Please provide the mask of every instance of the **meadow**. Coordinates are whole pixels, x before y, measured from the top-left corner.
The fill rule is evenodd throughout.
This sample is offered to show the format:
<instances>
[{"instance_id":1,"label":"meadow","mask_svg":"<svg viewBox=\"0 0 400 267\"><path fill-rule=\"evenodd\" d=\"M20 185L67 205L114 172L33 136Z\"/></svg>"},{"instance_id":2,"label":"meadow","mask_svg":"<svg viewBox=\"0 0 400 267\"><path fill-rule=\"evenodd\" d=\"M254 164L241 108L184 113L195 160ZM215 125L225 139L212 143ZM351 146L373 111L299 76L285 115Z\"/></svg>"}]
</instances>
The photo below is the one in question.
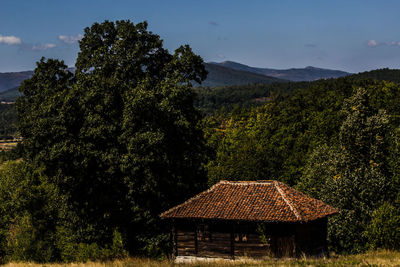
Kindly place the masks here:
<instances>
[{"instance_id":1,"label":"meadow","mask_svg":"<svg viewBox=\"0 0 400 267\"><path fill-rule=\"evenodd\" d=\"M16 140L0 140L0 150L12 150L18 143L18 141Z\"/></svg>"},{"instance_id":2,"label":"meadow","mask_svg":"<svg viewBox=\"0 0 400 267\"><path fill-rule=\"evenodd\" d=\"M194 267L213 266L239 266L243 267L274 266L350 266L400 266L400 252L384 250L380 250L376 251L372 251L360 254L348 255L333 255L329 258L309 258L305 257L297 259L275 259L259 260L245 259L232 261L230 260L218 260L210 262L175 263L171 260L157 260L145 258L128 258L119 260L104 262L96 262L59 264L55 263L49 264L21 263L10 263L4 266L7 267L36 267L40 266L51 267L90 267L123 266L159 267L182 266Z\"/></svg>"}]
</instances>

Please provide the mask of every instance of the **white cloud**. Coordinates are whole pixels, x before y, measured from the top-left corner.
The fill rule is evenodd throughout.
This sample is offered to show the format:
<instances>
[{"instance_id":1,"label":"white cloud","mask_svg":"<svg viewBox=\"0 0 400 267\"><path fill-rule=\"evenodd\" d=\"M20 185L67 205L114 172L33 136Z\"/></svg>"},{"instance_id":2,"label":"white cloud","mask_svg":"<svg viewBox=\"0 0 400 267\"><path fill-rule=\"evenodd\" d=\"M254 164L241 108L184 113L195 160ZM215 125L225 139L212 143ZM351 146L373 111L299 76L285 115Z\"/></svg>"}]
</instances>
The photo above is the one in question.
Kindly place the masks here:
<instances>
[{"instance_id":1,"label":"white cloud","mask_svg":"<svg viewBox=\"0 0 400 267\"><path fill-rule=\"evenodd\" d=\"M56 47L56 45L51 43L44 43L46 44L34 45L31 47L31 50L37 51L41 51L54 48Z\"/></svg>"},{"instance_id":2,"label":"white cloud","mask_svg":"<svg viewBox=\"0 0 400 267\"><path fill-rule=\"evenodd\" d=\"M18 45L22 43L20 38L15 36L4 36L0 34L0 44L3 43L3 44L12 45Z\"/></svg>"},{"instance_id":3,"label":"white cloud","mask_svg":"<svg viewBox=\"0 0 400 267\"><path fill-rule=\"evenodd\" d=\"M394 41L393 41L389 44L392 46L399 46L400 48L400 42Z\"/></svg>"},{"instance_id":4,"label":"white cloud","mask_svg":"<svg viewBox=\"0 0 400 267\"><path fill-rule=\"evenodd\" d=\"M368 46L371 47L375 47L379 45L379 43L375 40L369 40L367 43Z\"/></svg>"},{"instance_id":5,"label":"white cloud","mask_svg":"<svg viewBox=\"0 0 400 267\"><path fill-rule=\"evenodd\" d=\"M367 43L368 47L372 47L385 46L395 46L400 47L400 41L383 42L378 41L371 39L372 40L368 40Z\"/></svg>"},{"instance_id":6,"label":"white cloud","mask_svg":"<svg viewBox=\"0 0 400 267\"><path fill-rule=\"evenodd\" d=\"M79 34L75 36L60 35L59 34L58 39L63 42L68 44L72 44L77 42L81 40L83 37L83 35Z\"/></svg>"}]
</instances>

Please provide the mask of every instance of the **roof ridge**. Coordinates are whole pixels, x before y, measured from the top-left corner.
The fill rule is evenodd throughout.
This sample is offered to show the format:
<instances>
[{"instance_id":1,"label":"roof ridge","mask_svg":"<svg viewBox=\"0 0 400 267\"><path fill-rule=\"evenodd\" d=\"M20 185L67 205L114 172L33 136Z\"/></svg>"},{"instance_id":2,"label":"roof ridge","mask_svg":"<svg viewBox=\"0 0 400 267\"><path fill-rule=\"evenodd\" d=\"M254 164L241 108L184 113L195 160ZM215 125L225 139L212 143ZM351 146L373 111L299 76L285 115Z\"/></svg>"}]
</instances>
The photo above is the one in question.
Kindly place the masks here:
<instances>
[{"instance_id":1,"label":"roof ridge","mask_svg":"<svg viewBox=\"0 0 400 267\"><path fill-rule=\"evenodd\" d=\"M278 186L278 181L273 181L275 187L280 194L283 199L285 202L289 207L292 211L296 217L298 219L304 221L304 219L302 217L292 205L290 201L287 199L285 194L282 189Z\"/></svg>"},{"instance_id":2,"label":"roof ridge","mask_svg":"<svg viewBox=\"0 0 400 267\"><path fill-rule=\"evenodd\" d=\"M272 180L264 180L248 181L228 181L224 180L220 182L222 182L229 183L227 184L241 185L254 184L259 185L257 184L262 185L270 184L276 181Z\"/></svg>"},{"instance_id":3,"label":"roof ridge","mask_svg":"<svg viewBox=\"0 0 400 267\"><path fill-rule=\"evenodd\" d=\"M196 199L200 198L202 196L207 193L211 191L220 184L226 183L229 181L222 180L221 181L215 184L205 191L203 191L184 202L167 210L159 215L161 217L162 217L166 214L172 212L177 209L184 205L188 204Z\"/></svg>"}]
</instances>

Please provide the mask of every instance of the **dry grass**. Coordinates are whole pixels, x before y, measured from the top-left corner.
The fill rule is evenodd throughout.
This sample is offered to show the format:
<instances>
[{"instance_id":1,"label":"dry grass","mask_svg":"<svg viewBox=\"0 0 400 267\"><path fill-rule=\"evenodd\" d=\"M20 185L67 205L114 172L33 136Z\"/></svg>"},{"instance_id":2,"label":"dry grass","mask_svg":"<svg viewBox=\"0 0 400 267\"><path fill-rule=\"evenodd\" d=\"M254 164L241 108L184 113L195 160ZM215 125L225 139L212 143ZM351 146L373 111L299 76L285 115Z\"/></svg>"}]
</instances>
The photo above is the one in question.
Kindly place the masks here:
<instances>
[{"instance_id":1,"label":"dry grass","mask_svg":"<svg viewBox=\"0 0 400 267\"><path fill-rule=\"evenodd\" d=\"M14 148L18 143L20 141L16 140L0 140L0 150L10 150Z\"/></svg>"},{"instance_id":2,"label":"dry grass","mask_svg":"<svg viewBox=\"0 0 400 267\"><path fill-rule=\"evenodd\" d=\"M379 251L374 251L362 254L345 256L333 256L330 258L315 259L311 258L293 259L282 259L280 260L272 259L260 261L251 260L227 261L219 260L212 262L199 262L183 264L177 264L171 261L166 260L160 261L150 259L136 258L129 258L122 260L118 260L110 262L95 262L81 263L59 264L45 264L23 263L10 263L4 266L9 267L20 267L24 266L35 267L41 266L52 267L104 267L113 266L120 267L124 266L157 267L172 267L183 266L194 267L227 266L248 267L252 266L256 267L263 266L400 266L400 252L386 251L383 250Z\"/></svg>"}]
</instances>

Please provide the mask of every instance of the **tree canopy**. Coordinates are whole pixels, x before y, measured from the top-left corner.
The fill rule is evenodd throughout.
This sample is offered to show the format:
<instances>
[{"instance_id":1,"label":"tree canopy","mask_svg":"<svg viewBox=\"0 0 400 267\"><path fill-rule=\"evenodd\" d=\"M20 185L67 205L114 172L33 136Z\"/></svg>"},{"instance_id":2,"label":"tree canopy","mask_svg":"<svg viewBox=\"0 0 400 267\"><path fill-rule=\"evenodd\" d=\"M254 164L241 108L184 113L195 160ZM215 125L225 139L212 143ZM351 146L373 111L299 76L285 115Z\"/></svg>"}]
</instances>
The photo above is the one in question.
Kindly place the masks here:
<instances>
[{"instance_id":1,"label":"tree canopy","mask_svg":"<svg viewBox=\"0 0 400 267\"><path fill-rule=\"evenodd\" d=\"M179 47L172 55L165 49L159 36L148 31L146 22L134 24L129 21L95 23L85 30L77 60L75 73L71 73L62 61L41 59L31 79L25 81L19 89L24 94L17 101L19 129L24 140L25 160L36 166L42 166L50 182L57 187L65 205L58 216L58 232L63 233L73 233L71 239L74 243L98 244L103 247L110 243L116 229L125 237L129 251L151 249L148 245L164 241L162 228L158 221L159 213L204 188L206 180L202 165L204 161L204 143L202 131L199 126L200 114L193 106L195 96L191 82L200 82L206 78L206 73L200 57L194 54L188 45Z\"/></svg>"}]
</instances>

